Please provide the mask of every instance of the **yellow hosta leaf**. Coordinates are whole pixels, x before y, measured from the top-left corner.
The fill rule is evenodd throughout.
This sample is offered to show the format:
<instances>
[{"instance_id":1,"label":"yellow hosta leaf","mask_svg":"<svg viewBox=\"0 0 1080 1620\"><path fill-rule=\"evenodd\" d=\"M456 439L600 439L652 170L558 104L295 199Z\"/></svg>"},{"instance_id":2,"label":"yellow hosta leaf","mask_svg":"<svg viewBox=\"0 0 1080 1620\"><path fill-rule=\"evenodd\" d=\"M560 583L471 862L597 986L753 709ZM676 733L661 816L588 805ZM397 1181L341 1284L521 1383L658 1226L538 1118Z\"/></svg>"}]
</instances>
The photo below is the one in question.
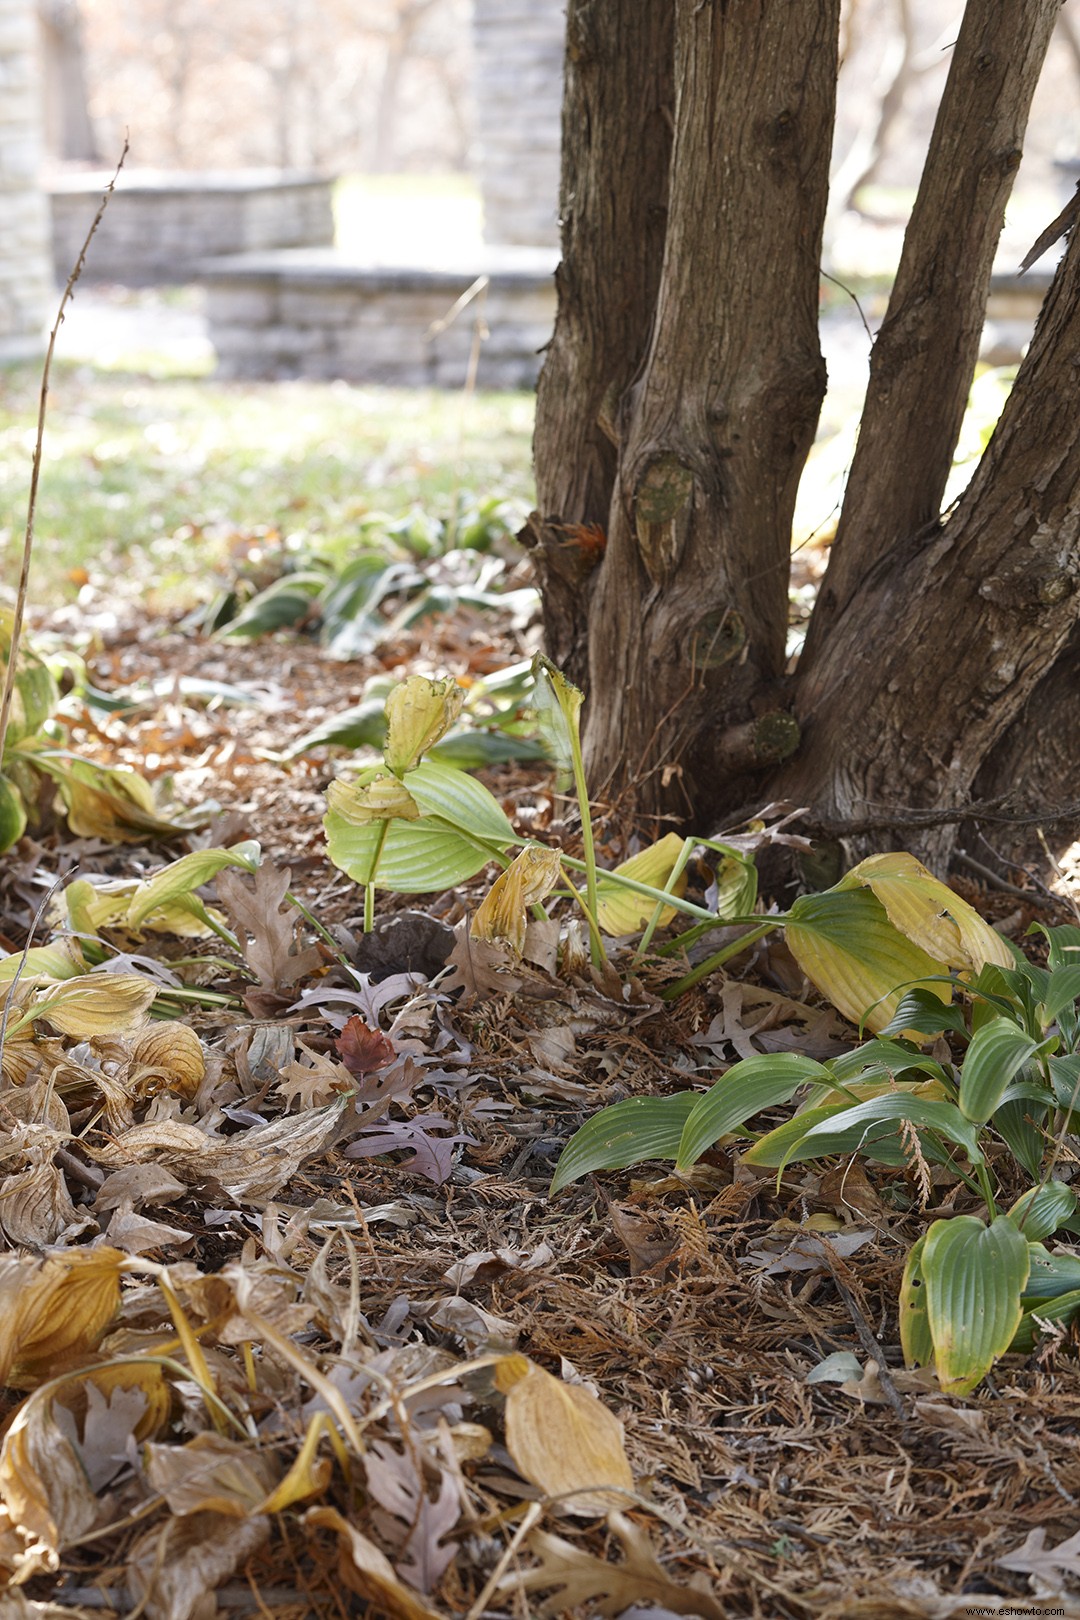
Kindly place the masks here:
<instances>
[{"instance_id":1,"label":"yellow hosta leaf","mask_svg":"<svg viewBox=\"0 0 1080 1620\"><path fill-rule=\"evenodd\" d=\"M945 968L977 973L985 963L1011 968L1015 961L1004 939L975 910L910 854L898 852L871 856L850 870L836 887L841 890L859 885L866 885L880 901L894 927Z\"/></svg>"},{"instance_id":2,"label":"yellow hosta leaf","mask_svg":"<svg viewBox=\"0 0 1080 1620\"><path fill-rule=\"evenodd\" d=\"M161 1090L171 1091L189 1100L194 1097L206 1073L205 1056L201 1042L193 1029L188 1025L170 1021L152 1026L137 1037L132 1050L128 1081L136 1095L145 1096Z\"/></svg>"},{"instance_id":3,"label":"yellow hosta leaf","mask_svg":"<svg viewBox=\"0 0 1080 1620\"><path fill-rule=\"evenodd\" d=\"M495 1383L506 1395L505 1431L507 1448L521 1476L553 1498L573 1492L560 1506L566 1512L592 1516L626 1504L625 1494L596 1488L606 1486L633 1490L633 1476L624 1448L623 1427L617 1418L585 1387L563 1383L525 1357L517 1354L506 1357L496 1365Z\"/></svg>"},{"instance_id":4,"label":"yellow hosta leaf","mask_svg":"<svg viewBox=\"0 0 1080 1620\"><path fill-rule=\"evenodd\" d=\"M387 736L384 757L386 765L398 777L418 765L424 753L441 739L460 714L464 702L465 692L451 679L436 680L413 675L395 687L386 700Z\"/></svg>"},{"instance_id":5,"label":"yellow hosta leaf","mask_svg":"<svg viewBox=\"0 0 1080 1620\"><path fill-rule=\"evenodd\" d=\"M145 1016L157 993L158 987L149 979L133 974L94 973L81 976L40 992L28 1013L33 1020L44 1018L59 1032L80 1039L100 1035L132 1033L144 1024Z\"/></svg>"},{"instance_id":6,"label":"yellow hosta leaf","mask_svg":"<svg viewBox=\"0 0 1080 1620\"><path fill-rule=\"evenodd\" d=\"M278 1513L298 1502L322 1494L329 1483L333 1466L328 1458L319 1458L316 1453L323 1434L330 1431L331 1423L327 1413L317 1413L310 1422L302 1447L285 1475L258 1508L261 1513Z\"/></svg>"},{"instance_id":7,"label":"yellow hosta leaf","mask_svg":"<svg viewBox=\"0 0 1080 1620\"><path fill-rule=\"evenodd\" d=\"M798 897L790 910L785 939L803 972L845 1017L876 1032L890 1021L904 992L920 984L946 1004L952 995L948 984L926 982L942 973L942 965L895 928L878 898L867 888L854 887Z\"/></svg>"},{"instance_id":8,"label":"yellow hosta leaf","mask_svg":"<svg viewBox=\"0 0 1080 1620\"><path fill-rule=\"evenodd\" d=\"M530 847L523 850L506 870L497 878L473 917L470 930L472 936L489 941L507 941L520 956L524 947L529 908L543 900L555 886L560 876L560 858L557 850L539 847Z\"/></svg>"},{"instance_id":9,"label":"yellow hosta leaf","mask_svg":"<svg viewBox=\"0 0 1080 1620\"><path fill-rule=\"evenodd\" d=\"M42 1261L25 1257L0 1259L0 1382L19 1388L28 1388L75 1365L95 1351L120 1304L120 1273L128 1257L115 1248L105 1247L53 1253Z\"/></svg>"},{"instance_id":10,"label":"yellow hosta leaf","mask_svg":"<svg viewBox=\"0 0 1080 1620\"><path fill-rule=\"evenodd\" d=\"M621 887L601 875L598 880L597 920L600 928L607 933L616 936L634 933L651 918L656 903ZM614 872L656 888L663 888L667 883L683 849L684 840L677 833L670 833L614 868ZM681 898L686 888L686 873L680 875L671 892ZM664 907L660 919L660 926L666 926L677 913L674 907Z\"/></svg>"},{"instance_id":11,"label":"yellow hosta leaf","mask_svg":"<svg viewBox=\"0 0 1080 1620\"><path fill-rule=\"evenodd\" d=\"M65 980L85 973L87 968L78 940L65 940L48 946L32 947L25 955L25 964L20 975L20 982L24 983L39 976L52 980ZM14 952L0 960L0 985L9 984L19 970L23 957L22 952Z\"/></svg>"},{"instance_id":12,"label":"yellow hosta leaf","mask_svg":"<svg viewBox=\"0 0 1080 1620\"><path fill-rule=\"evenodd\" d=\"M412 795L396 777L378 773L372 779L347 782L339 779L330 784L327 794L328 809L350 825L360 827L377 821L416 820L422 814Z\"/></svg>"}]
</instances>

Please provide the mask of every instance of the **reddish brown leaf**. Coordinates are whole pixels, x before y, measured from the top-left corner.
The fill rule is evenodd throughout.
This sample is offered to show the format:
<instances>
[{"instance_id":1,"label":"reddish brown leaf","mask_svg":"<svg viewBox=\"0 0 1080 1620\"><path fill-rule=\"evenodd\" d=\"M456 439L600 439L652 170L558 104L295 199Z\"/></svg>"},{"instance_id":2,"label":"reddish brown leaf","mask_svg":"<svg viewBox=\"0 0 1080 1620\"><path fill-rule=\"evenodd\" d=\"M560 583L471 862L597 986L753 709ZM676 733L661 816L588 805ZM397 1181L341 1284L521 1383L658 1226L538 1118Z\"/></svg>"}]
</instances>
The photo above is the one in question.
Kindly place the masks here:
<instances>
[{"instance_id":1,"label":"reddish brown leaf","mask_svg":"<svg viewBox=\"0 0 1080 1620\"><path fill-rule=\"evenodd\" d=\"M385 1066L396 1057L395 1046L382 1031L370 1028L359 1015L353 1015L348 1019L335 1043L337 1051L346 1068L355 1076L362 1077Z\"/></svg>"}]
</instances>

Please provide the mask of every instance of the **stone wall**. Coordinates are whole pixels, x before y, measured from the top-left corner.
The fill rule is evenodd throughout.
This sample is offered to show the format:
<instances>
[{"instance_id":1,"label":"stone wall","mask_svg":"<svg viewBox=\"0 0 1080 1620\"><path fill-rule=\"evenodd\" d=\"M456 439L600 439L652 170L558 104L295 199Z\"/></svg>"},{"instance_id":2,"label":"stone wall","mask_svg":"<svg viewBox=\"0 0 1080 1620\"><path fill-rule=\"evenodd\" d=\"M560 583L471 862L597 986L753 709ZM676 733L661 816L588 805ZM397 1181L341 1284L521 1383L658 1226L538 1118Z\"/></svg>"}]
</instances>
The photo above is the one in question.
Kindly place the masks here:
<instances>
[{"instance_id":1,"label":"stone wall","mask_svg":"<svg viewBox=\"0 0 1080 1620\"><path fill-rule=\"evenodd\" d=\"M51 280L48 256L48 214L38 180L41 159L40 92L36 4L31 0L0 0L0 360L25 358L41 353L51 294Z\"/></svg>"},{"instance_id":2,"label":"stone wall","mask_svg":"<svg viewBox=\"0 0 1080 1620\"><path fill-rule=\"evenodd\" d=\"M196 267L208 257L274 248L325 244L333 241L332 181L329 176L266 170L194 173L126 170L121 173L88 255L84 279L135 285L185 282L196 278ZM75 262L111 174L73 170L50 181L54 265L57 280L63 284Z\"/></svg>"},{"instance_id":3,"label":"stone wall","mask_svg":"<svg viewBox=\"0 0 1080 1620\"><path fill-rule=\"evenodd\" d=\"M487 388L533 388L539 371L540 351L550 338L555 308L554 255L546 250L511 249L487 254L487 262L457 269L383 268L348 264L332 253L281 252L241 257L203 266L210 336L218 355L218 376L248 378L302 377L399 386L461 387L466 380L478 315L487 333L480 350L478 384ZM444 324L451 309L484 272L490 277L482 299L471 302L450 324Z\"/></svg>"},{"instance_id":4,"label":"stone wall","mask_svg":"<svg viewBox=\"0 0 1080 1620\"><path fill-rule=\"evenodd\" d=\"M493 244L557 245L561 112L566 0L474 0L474 100L476 125L474 163L483 199L485 240Z\"/></svg>"}]
</instances>

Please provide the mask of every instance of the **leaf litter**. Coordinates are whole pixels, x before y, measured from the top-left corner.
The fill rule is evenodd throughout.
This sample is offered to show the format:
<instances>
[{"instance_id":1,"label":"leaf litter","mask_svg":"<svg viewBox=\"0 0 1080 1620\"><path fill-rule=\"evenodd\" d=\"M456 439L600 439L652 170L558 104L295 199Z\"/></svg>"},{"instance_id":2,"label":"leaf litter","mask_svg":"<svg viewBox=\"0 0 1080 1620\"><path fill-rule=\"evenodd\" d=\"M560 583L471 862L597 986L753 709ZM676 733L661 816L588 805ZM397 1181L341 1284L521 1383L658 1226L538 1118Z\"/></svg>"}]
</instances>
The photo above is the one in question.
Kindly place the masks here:
<instances>
[{"instance_id":1,"label":"leaf litter","mask_svg":"<svg viewBox=\"0 0 1080 1620\"><path fill-rule=\"evenodd\" d=\"M1000 1364L992 1387L956 1402L900 1368L894 1298L916 1214L882 1198L861 1168L760 1177L722 1143L685 1176L628 1171L547 1199L551 1171L565 1141L595 1109L625 1097L683 1089L737 1058L784 1049L829 1057L854 1039L842 1020L816 1002L775 942L671 1007L629 974L555 976L552 941L531 921L517 951L468 929L485 887L480 881L417 907L385 898L374 934L358 934L359 892L327 864L315 834L329 770L319 749L283 772L276 762L319 716L348 707L373 673L417 667L468 674L519 657L520 647L441 620L349 665L273 642L223 646L131 631L97 654L96 684L158 682L168 701L79 739L95 759L174 773L181 796L224 804L216 825L187 837L190 851L259 838L267 852L256 872L219 871L206 910L241 948L202 935L103 928L116 971L93 974L90 998L43 978L16 987L0 1097L0 1350L7 1404L0 1458L0 1620L85 1614L179 1620L235 1612L333 1616L362 1612L442 1620L528 1615L906 1617L1053 1606L1080 1615L1080 1560L1075 1552L1080 1380L1068 1335ZM64 873L144 885L162 854L51 834L12 851L0 894L6 943L17 950L43 890ZM539 767L515 765L487 773L506 810L539 832L554 821L559 797ZM193 671L264 696L239 712L181 697ZM221 999L177 1004L182 1022L147 1021L152 993L202 986ZM901 1416L882 1397L882 1366L900 1391ZM323 928L316 934L285 896L293 893Z\"/></svg>"}]
</instances>

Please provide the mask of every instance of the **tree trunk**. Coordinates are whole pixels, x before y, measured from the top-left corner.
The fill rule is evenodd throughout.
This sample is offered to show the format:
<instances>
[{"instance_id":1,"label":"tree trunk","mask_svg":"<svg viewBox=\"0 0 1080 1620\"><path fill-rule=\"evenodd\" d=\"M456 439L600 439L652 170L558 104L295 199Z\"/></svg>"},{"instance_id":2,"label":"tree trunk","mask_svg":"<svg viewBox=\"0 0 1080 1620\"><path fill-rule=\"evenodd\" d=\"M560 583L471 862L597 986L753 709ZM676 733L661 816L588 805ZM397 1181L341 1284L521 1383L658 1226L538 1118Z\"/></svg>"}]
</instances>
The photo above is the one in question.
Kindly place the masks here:
<instances>
[{"instance_id":1,"label":"tree trunk","mask_svg":"<svg viewBox=\"0 0 1080 1620\"><path fill-rule=\"evenodd\" d=\"M672 131L674 24L672 0L636 0L631 8L569 0L567 23L560 208L563 259L557 272L558 317L538 389L535 440L538 506L519 537L532 553L543 591L546 640L551 657L580 686L587 678L588 606L594 568L602 555L615 483L617 423L624 413L624 398L647 345L660 277L666 226Z\"/></svg>"},{"instance_id":2,"label":"tree trunk","mask_svg":"<svg viewBox=\"0 0 1080 1620\"><path fill-rule=\"evenodd\" d=\"M890 822L905 845L940 865L946 863L955 839L956 821L905 833L904 810L954 812L969 803L973 785L998 744L998 769L1038 751L1020 732L1001 743L1040 683L1067 656L1080 615L1080 415L1077 398L1080 339L1080 236L1075 234L1046 302L1028 355L975 477L946 524L923 527L880 558L836 617L816 660L798 676L798 710L807 745L782 785L840 831L863 823ZM1022 785L1023 810L1038 810L1039 782ZM1061 677L1075 684L1075 666L1063 669Z\"/></svg>"},{"instance_id":3,"label":"tree trunk","mask_svg":"<svg viewBox=\"0 0 1080 1620\"><path fill-rule=\"evenodd\" d=\"M816 4L676 1L675 126L667 239L647 358L612 423L619 445L606 553L597 573L589 614L589 693L586 752L593 787L600 793L633 788L636 805L647 814L681 813L712 821L744 764L790 753L795 728L768 698L784 667L791 520L799 477L814 434L826 381L817 328L819 266L836 86L839 0Z\"/></svg>"},{"instance_id":4,"label":"tree trunk","mask_svg":"<svg viewBox=\"0 0 1080 1620\"><path fill-rule=\"evenodd\" d=\"M869 397L836 544L796 674L784 667L792 507L825 385L817 334L818 269L834 108L839 0L674 0L674 140L662 270L635 231L634 277L622 275L610 223L627 220L647 189L626 143L640 134L624 79L632 59L624 9L613 0L572 0L564 178L564 251L557 332L542 381L536 445L541 506L529 533L544 590L549 650L578 679L588 653L587 763L594 795L628 790L639 815L680 820L703 832L771 796L793 796L856 854L901 843L935 862L946 862L970 798L1017 789L1002 816L1069 808L1072 695L1080 696L1080 247L1071 243L1002 419L970 487L944 525L938 512L977 355L990 270L1035 84L1060 0L968 0L888 316L874 350ZM596 549L559 525L601 523L607 511L607 550L590 575ZM593 80L575 56L575 27L604 45ZM1023 822L996 820L1011 851L1026 837ZM658 30L664 7L647 7Z\"/></svg>"}]
</instances>

